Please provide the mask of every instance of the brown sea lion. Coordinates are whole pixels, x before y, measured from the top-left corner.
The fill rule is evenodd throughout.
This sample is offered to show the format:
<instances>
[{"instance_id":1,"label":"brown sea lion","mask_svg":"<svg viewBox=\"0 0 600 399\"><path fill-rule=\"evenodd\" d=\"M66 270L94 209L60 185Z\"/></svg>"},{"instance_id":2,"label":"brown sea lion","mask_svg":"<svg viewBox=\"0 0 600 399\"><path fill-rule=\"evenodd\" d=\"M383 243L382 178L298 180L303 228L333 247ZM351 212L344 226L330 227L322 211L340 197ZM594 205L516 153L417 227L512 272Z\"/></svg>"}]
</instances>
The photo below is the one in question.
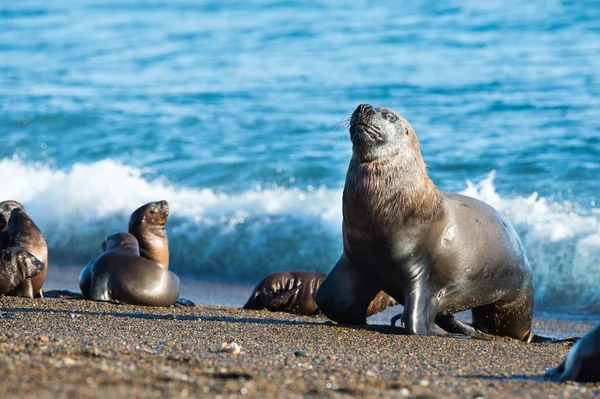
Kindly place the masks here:
<instances>
[{"instance_id":1,"label":"brown sea lion","mask_svg":"<svg viewBox=\"0 0 600 399\"><path fill-rule=\"evenodd\" d=\"M44 269L44 263L28 252L20 248L14 247L11 247L0 250L0 296L7 294L25 281L33 278L41 273Z\"/></svg>"},{"instance_id":2,"label":"brown sea lion","mask_svg":"<svg viewBox=\"0 0 600 399\"><path fill-rule=\"evenodd\" d=\"M598 324L571 348L564 361L557 367L549 370L546 374L547 377L559 381L565 381L569 380L583 382L596 382L600 381L600 324Z\"/></svg>"},{"instance_id":3,"label":"brown sea lion","mask_svg":"<svg viewBox=\"0 0 600 399\"><path fill-rule=\"evenodd\" d=\"M532 278L526 254L516 231L502 215L484 202L466 196L439 192L428 176L415 132L406 120L391 109L360 105L352 115L349 129L353 148L343 194L343 254L316 294L316 303L326 316L339 323L358 324L365 323L366 308L381 289L389 294L405 307L401 317L404 334L434 334L435 324L451 333L480 336L482 332L527 341L534 339L531 329L533 302ZM473 323L469 325L454 318L453 314L472 309Z\"/></svg>"},{"instance_id":4,"label":"brown sea lion","mask_svg":"<svg viewBox=\"0 0 600 399\"><path fill-rule=\"evenodd\" d=\"M303 271L288 271L270 274L258 283L250 297L243 308L250 310L259 310L266 309L270 311L279 311L302 315L313 315L322 314L314 299L315 294L326 276L326 274ZM370 304L366 312L366 317L378 313L391 306L398 304L393 298L381 291Z\"/></svg>"},{"instance_id":5,"label":"brown sea lion","mask_svg":"<svg viewBox=\"0 0 600 399\"><path fill-rule=\"evenodd\" d=\"M8 222L10 218L11 211L16 208L24 209L23 205L16 201L12 200L0 202L0 249L7 248L9 239L8 228Z\"/></svg>"},{"instance_id":6,"label":"brown sea lion","mask_svg":"<svg viewBox=\"0 0 600 399\"><path fill-rule=\"evenodd\" d=\"M129 233L135 236L138 241L140 249L140 255L145 258L154 262L160 266L168 269L169 265L169 255L168 240L165 227L169 214L169 206L166 200L149 203L139 208L131 214L128 227Z\"/></svg>"},{"instance_id":7,"label":"brown sea lion","mask_svg":"<svg viewBox=\"0 0 600 399\"><path fill-rule=\"evenodd\" d=\"M8 247L15 248L19 248L28 252L33 255L44 264L43 270L33 278L25 280L6 295L10 295L33 298L43 298L42 289L47 271L48 250L46 242L40 230L22 208L16 207L11 211L8 223L8 230L9 236Z\"/></svg>"},{"instance_id":8,"label":"brown sea lion","mask_svg":"<svg viewBox=\"0 0 600 399\"><path fill-rule=\"evenodd\" d=\"M105 252L85 267L80 276L80 287L85 298L98 301L114 301L136 305L155 306L169 306L175 303L179 297L180 289L179 279L176 275L155 263L141 256L137 239L129 233L118 233L108 236L104 244Z\"/></svg>"}]
</instances>

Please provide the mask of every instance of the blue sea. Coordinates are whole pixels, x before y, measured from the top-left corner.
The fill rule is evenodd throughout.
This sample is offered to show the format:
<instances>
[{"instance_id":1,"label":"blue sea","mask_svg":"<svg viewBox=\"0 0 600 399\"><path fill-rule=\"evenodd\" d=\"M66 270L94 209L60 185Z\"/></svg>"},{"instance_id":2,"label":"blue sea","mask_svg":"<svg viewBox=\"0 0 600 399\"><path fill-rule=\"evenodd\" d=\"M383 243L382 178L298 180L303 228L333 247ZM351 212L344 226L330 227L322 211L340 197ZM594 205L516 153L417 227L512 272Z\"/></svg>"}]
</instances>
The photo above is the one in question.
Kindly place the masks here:
<instances>
[{"instance_id":1,"label":"blue sea","mask_svg":"<svg viewBox=\"0 0 600 399\"><path fill-rule=\"evenodd\" d=\"M100 252L105 235L126 229L129 213L148 201L167 199L172 209L167 228L170 241L171 269L185 279L253 284L272 271L298 269L328 272L341 253L341 195L352 146L344 120L361 102L392 108L409 120L418 135L431 178L441 190L466 193L492 204L513 222L525 244L533 272L537 311L557 311L594 316L600 313L600 3L596 1L401 1L149 1L75 0L67 2L22 0L1 2L0 9L0 199L21 200L46 237L50 252L49 278L84 265Z\"/></svg>"}]
</instances>

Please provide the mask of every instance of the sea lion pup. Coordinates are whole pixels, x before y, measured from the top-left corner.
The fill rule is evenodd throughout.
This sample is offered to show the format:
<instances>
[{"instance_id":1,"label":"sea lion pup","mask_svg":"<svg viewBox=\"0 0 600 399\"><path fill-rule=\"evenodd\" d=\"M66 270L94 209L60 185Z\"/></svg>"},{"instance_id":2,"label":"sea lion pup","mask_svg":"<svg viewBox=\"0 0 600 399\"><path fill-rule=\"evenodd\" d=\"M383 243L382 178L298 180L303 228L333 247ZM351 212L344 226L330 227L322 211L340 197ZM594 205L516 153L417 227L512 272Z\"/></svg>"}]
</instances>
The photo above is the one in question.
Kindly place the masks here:
<instances>
[{"instance_id":1,"label":"sea lion pup","mask_svg":"<svg viewBox=\"0 0 600 399\"><path fill-rule=\"evenodd\" d=\"M503 216L484 202L466 196L439 192L428 176L415 132L406 120L391 109L360 105L352 115L349 129L353 148L343 194L343 254L317 292L316 303L326 316L339 323L364 324L367 306L381 289L405 306L401 318L405 334L434 334L435 324L451 333L480 336L482 332L530 342L534 337L531 330L533 303L532 278L525 251L515 230ZM473 322L470 326L454 318L453 314L472 308Z\"/></svg>"},{"instance_id":2,"label":"sea lion pup","mask_svg":"<svg viewBox=\"0 0 600 399\"><path fill-rule=\"evenodd\" d=\"M168 240L165 227L169 214L169 206L166 200L147 203L132 213L130 217L128 228L129 233L135 236L138 241L140 249L140 255L145 258L154 262L160 266L168 270L169 262L169 255Z\"/></svg>"},{"instance_id":3,"label":"sea lion pup","mask_svg":"<svg viewBox=\"0 0 600 399\"><path fill-rule=\"evenodd\" d=\"M16 208L24 209L23 205L16 201L12 200L8 200L6 201L0 202L0 249L6 248L8 245L9 236L8 231L8 222L10 218L11 211Z\"/></svg>"},{"instance_id":4,"label":"sea lion pup","mask_svg":"<svg viewBox=\"0 0 600 399\"><path fill-rule=\"evenodd\" d=\"M11 210L8 226L9 239L8 244L8 248L19 248L28 252L34 256L44 264L43 270L33 278L25 280L6 295L10 295L33 298L43 298L42 289L47 271L48 250L46 242L40 230L23 209L18 206Z\"/></svg>"},{"instance_id":5,"label":"sea lion pup","mask_svg":"<svg viewBox=\"0 0 600 399\"><path fill-rule=\"evenodd\" d=\"M108 236L105 242L105 252L88 264L80 276L80 287L85 298L98 301L116 301L135 305L156 306L169 306L177 301L180 291L180 284L179 279L176 275L155 263L140 256L139 246L135 237L128 233L119 233ZM90 273L84 275L86 268Z\"/></svg>"},{"instance_id":6,"label":"sea lion pup","mask_svg":"<svg viewBox=\"0 0 600 399\"><path fill-rule=\"evenodd\" d=\"M44 263L28 252L20 248L12 247L0 250L0 296L7 294L25 281L33 278L41 273L45 267Z\"/></svg>"},{"instance_id":7,"label":"sea lion pup","mask_svg":"<svg viewBox=\"0 0 600 399\"><path fill-rule=\"evenodd\" d=\"M303 271L288 271L270 274L258 283L243 309L252 310L259 310L266 309L270 311L279 311L302 315L317 315L322 313L318 308L314 297L326 274ZM380 312L388 307L398 304L393 298L381 291L370 304L366 312L366 317Z\"/></svg>"},{"instance_id":8,"label":"sea lion pup","mask_svg":"<svg viewBox=\"0 0 600 399\"><path fill-rule=\"evenodd\" d=\"M589 332L571 348L565 359L558 367L548 370L545 376L558 381L565 381L570 380L582 382L596 382L600 381L600 323L596 327Z\"/></svg>"}]
</instances>

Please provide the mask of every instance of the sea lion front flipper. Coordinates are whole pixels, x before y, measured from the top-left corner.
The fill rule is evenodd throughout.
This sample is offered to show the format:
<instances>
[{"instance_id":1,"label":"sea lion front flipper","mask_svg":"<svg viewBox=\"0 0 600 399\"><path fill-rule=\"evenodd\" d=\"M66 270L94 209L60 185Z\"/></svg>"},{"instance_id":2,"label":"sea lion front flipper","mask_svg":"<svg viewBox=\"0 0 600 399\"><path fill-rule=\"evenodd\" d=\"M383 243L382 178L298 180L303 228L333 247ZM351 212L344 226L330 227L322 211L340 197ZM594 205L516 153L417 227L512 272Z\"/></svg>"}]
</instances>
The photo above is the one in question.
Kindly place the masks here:
<instances>
[{"instance_id":1,"label":"sea lion front flipper","mask_svg":"<svg viewBox=\"0 0 600 399\"><path fill-rule=\"evenodd\" d=\"M30 279L27 279L20 284L10 292L6 295L21 297L34 299L34 296L32 283Z\"/></svg>"},{"instance_id":2,"label":"sea lion front flipper","mask_svg":"<svg viewBox=\"0 0 600 399\"><path fill-rule=\"evenodd\" d=\"M550 369L546 371L545 376L547 378L553 380L558 380L562 375L565 369L565 361L563 360L559 366Z\"/></svg>"},{"instance_id":3,"label":"sea lion front flipper","mask_svg":"<svg viewBox=\"0 0 600 399\"><path fill-rule=\"evenodd\" d=\"M267 308L272 309L270 308L276 309L285 306L295 294L299 291L302 286L302 283L298 285L298 286L286 291L279 293L275 295L261 295L260 298L261 301Z\"/></svg>"}]
</instances>

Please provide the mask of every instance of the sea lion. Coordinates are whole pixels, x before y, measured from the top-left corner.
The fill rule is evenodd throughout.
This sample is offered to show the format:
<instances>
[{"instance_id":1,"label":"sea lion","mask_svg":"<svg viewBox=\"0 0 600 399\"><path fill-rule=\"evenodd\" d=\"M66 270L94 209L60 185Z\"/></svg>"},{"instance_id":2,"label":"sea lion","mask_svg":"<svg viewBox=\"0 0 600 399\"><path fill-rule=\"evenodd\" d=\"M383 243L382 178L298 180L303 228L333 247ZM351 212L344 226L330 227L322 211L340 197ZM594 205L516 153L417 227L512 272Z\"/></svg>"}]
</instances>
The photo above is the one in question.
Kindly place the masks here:
<instances>
[{"instance_id":1,"label":"sea lion","mask_svg":"<svg viewBox=\"0 0 600 399\"><path fill-rule=\"evenodd\" d=\"M140 255L145 258L154 262L160 266L168 270L169 262L169 255L168 240L165 227L169 214L169 206L166 200L147 203L132 213L130 217L128 228L129 233L135 236L138 241L140 249Z\"/></svg>"},{"instance_id":2,"label":"sea lion","mask_svg":"<svg viewBox=\"0 0 600 399\"><path fill-rule=\"evenodd\" d=\"M548 370L545 376L558 381L565 381L569 380L583 382L596 382L600 381L600 324L598 324L571 348L564 361L558 367Z\"/></svg>"},{"instance_id":3,"label":"sea lion","mask_svg":"<svg viewBox=\"0 0 600 399\"><path fill-rule=\"evenodd\" d=\"M44 263L28 252L20 248L12 247L0 250L0 296L7 294L25 281L33 278L41 273L45 267Z\"/></svg>"},{"instance_id":4,"label":"sea lion","mask_svg":"<svg viewBox=\"0 0 600 399\"><path fill-rule=\"evenodd\" d=\"M532 277L525 251L516 231L502 215L486 203L466 196L439 192L428 176L417 137L411 125L393 110L362 104L352 114L349 128L353 149L343 192L343 253L317 292L316 303L326 316L339 323L364 324L367 306L381 289L405 306L401 318L404 334L434 334L435 324L451 333L479 336L483 333L505 336L528 342L534 339L531 329L533 302ZM470 326L454 318L453 314L472 309L473 322Z\"/></svg>"},{"instance_id":5,"label":"sea lion","mask_svg":"<svg viewBox=\"0 0 600 399\"><path fill-rule=\"evenodd\" d=\"M44 264L43 270L33 278L25 280L6 295L10 295L33 298L43 298L42 289L47 271L48 250L46 242L41 232L34 222L25 212L22 207L16 207L12 209L8 223L8 232L9 236L8 247L20 248L28 252L34 256Z\"/></svg>"},{"instance_id":6,"label":"sea lion","mask_svg":"<svg viewBox=\"0 0 600 399\"><path fill-rule=\"evenodd\" d=\"M9 239L8 228L8 222L10 218L11 211L16 208L24 209L23 205L16 201L12 200L8 200L6 201L0 202L0 249L7 248Z\"/></svg>"},{"instance_id":7,"label":"sea lion","mask_svg":"<svg viewBox=\"0 0 600 399\"><path fill-rule=\"evenodd\" d=\"M136 238L128 233L117 233L108 236L105 242L105 252L85 267L80 276L80 287L85 298L98 301L116 301L135 305L156 306L169 306L177 301L180 291L180 282L177 276L154 262L140 256L139 246Z\"/></svg>"},{"instance_id":8,"label":"sea lion","mask_svg":"<svg viewBox=\"0 0 600 399\"><path fill-rule=\"evenodd\" d=\"M266 309L270 311L279 311L302 315L317 315L322 313L318 308L314 298L316 292L326 276L326 274L303 271L288 271L270 274L258 283L243 308L249 310L259 310ZM366 317L380 312L388 307L398 304L393 298L381 291L370 304L366 312Z\"/></svg>"}]
</instances>

